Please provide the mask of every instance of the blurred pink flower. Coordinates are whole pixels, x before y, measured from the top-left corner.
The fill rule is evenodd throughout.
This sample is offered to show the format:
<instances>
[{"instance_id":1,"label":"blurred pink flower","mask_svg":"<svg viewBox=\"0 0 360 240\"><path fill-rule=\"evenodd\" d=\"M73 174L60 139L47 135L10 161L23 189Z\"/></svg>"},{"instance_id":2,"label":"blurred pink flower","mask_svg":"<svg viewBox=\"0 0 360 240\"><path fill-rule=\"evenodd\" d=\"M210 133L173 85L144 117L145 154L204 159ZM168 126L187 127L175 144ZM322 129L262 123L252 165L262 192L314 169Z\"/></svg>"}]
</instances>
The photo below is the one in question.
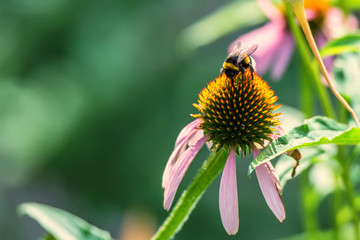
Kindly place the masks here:
<instances>
[{"instance_id":1,"label":"blurred pink flower","mask_svg":"<svg viewBox=\"0 0 360 240\"><path fill-rule=\"evenodd\" d=\"M270 20L268 23L261 27L239 37L230 45L228 50L231 51L238 42L244 42L244 46L257 43L259 46L258 50L252 55L255 59L257 63L257 73L262 74L271 69L271 78L277 80L281 78L289 63L294 50L294 40L287 24L287 20L284 12L269 0L257 0L258 5L263 12ZM313 30L316 41L321 48L329 39L338 38L346 33L356 31L358 27L358 20L352 15L345 17L340 9L336 8L330 8L328 0L305 0L305 6L308 21ZM332 63L332 57L324 60L327 67L331 67Z\"/></svg>"},{"instance_id":2,"label":"blurred pink flower","mask_svg":"<svg viewBox=\"0 0 360 240\"><path fill-rule=\"evenodd\" d=\"M204 131L199 128L202 122L200 118L184 127L178 136L176 141L174 150L171 155L167 163L163 174L162 183L164 190L164 209L169 210L171 206L178 187L186 172L195 157L200 150L209 139L208 135L204 135ZM235 152L235 147L232 146L222 174L219 193L219 206L221 218L224 227L229 235L233 235L237 233L239 224L238 211L238 199L237 188ZM269 207L280 222L286 218L285 209L280 195L281 189L279 180L271 163L267 162L255 168L256 173L259 184L264 197ZM260 152L253 144L252 148L254 159ZM277 135L271 135L276 139Z\"/></svg>"}]
</instances>

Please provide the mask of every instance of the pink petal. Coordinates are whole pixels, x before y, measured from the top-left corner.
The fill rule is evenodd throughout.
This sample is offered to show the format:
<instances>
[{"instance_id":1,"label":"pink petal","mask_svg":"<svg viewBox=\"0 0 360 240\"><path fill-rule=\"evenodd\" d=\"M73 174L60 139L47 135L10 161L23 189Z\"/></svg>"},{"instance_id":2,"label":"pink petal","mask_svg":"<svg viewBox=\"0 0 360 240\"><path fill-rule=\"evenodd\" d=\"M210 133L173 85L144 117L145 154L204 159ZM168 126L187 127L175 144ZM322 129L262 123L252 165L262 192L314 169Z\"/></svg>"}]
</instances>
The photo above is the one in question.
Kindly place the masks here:
<instances>
[{"instance_id":1,"label":"pink petal","mask_svg":"<svg viewBox=\"0 0 360 240\"><path fill-rule=\"evenodd\" d=\"M283 38L286 33L285 24L279 24L276 22L270 22L262 27L243 35L234 41L229 48L231 52L232 48L240 41L244 42L244 47L255 43L259 45L259 48L252 54L257 64L257 73L261 74L265 73L275 59L277 52L275 51L282 43Z\"/></svg>"},{"instance_id":2,"label":"pink petal","mask_svg":"<svg viewBox=\"0 0 360 240\"><path fill-rule=\"evenodd\" d=\"M179 134L176 140L175 147L175 149L177 145L178 145L188 136L189 132L193 130L194 129L199 127L201 122L201 119L197 119L195 120L184 127Z\"/></svg>"},{"instance_id":3,"label":"pink petal","mask_svg":"<svg viewBox=\"0 0 360 240\"><path fill-rule=\"evenodd\" d=\"M287 33L283 34L283 38L280 45L279 45L277 49L273 49L273 51L277 52L276 60L275 58L272 72L271 77L275 80L279 79L283 74L289 63L294 49L294 40L291 34L287 32Z\"/></svg>"},{"instance_id":4,"label":"pink petal","mask_svg":"<svg viewBox=\"0 0 360 240\"><path fill-rule=\"evenodd\" d=\"M358 30L359 26L359 22L355 15L349 15L346 20L346 25L350 32L356 32Z\"/></svg>"},{"instance_id":5,"label":"pink petal","mask_svg":"<svg viewBox=\"0 0 360 240\"><path fill-rule=\"evenodd\" d=\"M185 150L187 145L187 141L183 141L178 145L176 147L170 156L165 167L162 178L162 188L166 188L168 181L170 173L179 157Z\"/></svg>"},{"instance_id":6,"label":"pink petal","mask_svg":"<svg viewBox=\"0 0 360 240\"><path fill-rule=\"evenodd\" d=\"M253 156L254 160L260 153L260 150L255 147L255 145L252 145L251 147L253 152Z\"/></svg>"},{"instance_id":7,"label":"pink petal","mask_svg":"<svg viewBox=\"0 0 360 240\"><path fill-rule=\"evenodd\" d=\"M258 5L259 7L268 18L273 21L277 21L284 18L284 16L278 9L271 1L272 0L257 0Z\"/></svg>"},{"instance_id":8,"label":"pink petal","mask_svg":"<svg viewBox=\"0 0 360 240\"><path fill-rule=\"evenodd\" d=\"M202 137L204 136L203 131L204 130L198 130L194 128L193 128L188 132L186 133L189 135L185 135L183 139L177 144L174 150L170 156L165 167L162 178L162 187L165 188L167 184L170 173L175 164L179 157L185 150L187 146L188 145L192 145L198 140Z\"/></svg>"},{"instance_id":9,"label":"pink petal","mask_svg":"<svg viewBox=\"0 0 360 240\"><path fill-rule=\"evenodd\" d=\"M180 183L186 172L188 168L197 154L208 139L207 135L199 139L195 144L190 146L184 153L182 153L180 157L176 162L170 173L167 183L165 187L164 196L164 208L167 210L171 209L170 208L176 192Z\"/></svg>"},{"instance_id":10,"label":"pink petal","mask_svg":"<svg viewBox=\"0 0 360 240\"><path fill-rule=\"evenodd\" d=\"M324 34L320 33L318 33L315 35L316 43L317 43L319 48L322 48L326 43L328 41Z\"/></svg>"},{"instance_id":11,"label":"pink petal","mask_svg":"<svg viewBox=\"0 0 360 240\"><path fill-rule=\"evenodd\" d=\"M196 130L194 134L189 138L188 142L188 146L190 146L197 142L198 140L204 136L204 131L200 129Z\"/></svg>"},{"instance_id":12,"label":"pink petal","mask_svg":"<svg viewBox=\"0 0 360 240\"><path fill-rule=\"evenodd\" d=\"M326 44L328 40L326 36L324 34L320 33L319 33L315 35L316 44L317 43L319 48L321 48ZM325 66L329 72L329 74L332 74L333 65L334 59L335 61L335 56L328 56L330 57L326 57L323 59ZM323 81L327 87L328 84L326 82L326 80Z\"/></svg>"},{"instance_id":13,"label":"pink petal","mask_svg":"<svg viewBox=\"0 0 360 240\"><path fill-rule=\"evenodd\" d=\"M317 17L318 17L317 11L313 9L305 9L306 18L308 21L312 21L313 20Z\"/></svg>"},{"instance_id":14,"label":"pink petal","mask_svg":"<svg viewBox=\"0 0 360 240\"><path fill-rule=\"evenodd\" d=\"M264 197L269 207L280 222L284 221L286 217L285 209L280 193L279 189L277 187L277 182L274 182L274 179L277 178L277 177L273 171L271 171L266 163L265 163L256 167L255 169L259 184Z\"/></svg>"},{"instance_id":15,"label":"pink petal","mask_svg":"<svg viewBox=\"0 0 360 240\"><path fill-rule=\"evenodd\" d=\"M277 188L280 193L282 192L282 188L277 174L276 175L275 169L269 160L267 163L266 161L266 164L268 168L271 173L270 175L272 179L273 183L275 183Z\"/></svg>"},{"instance_id":16,"label":"pink petal","mask_svg":"<svg viewBox=\"0 0 360 240\"><path fill-rule=\"evenodd\" d=\"M345 18L343 12L338 8L330 8L326 13L324 25L326 30L330 31L329 34L332 35L335 33L335 35L337 35L336 32L339 28L343 28L345 26L343 26ZM341 29L341 30L342 31L344 29ZM336 36L336 37L340 37L338 36Z\"/></svg>"},{"instance_id":17,"label":"pink petal","mask_svg":"<svg viewBox=\"0 0 360 240\"><path fill-rule=\"evenodd\" d=\"M276 127L278 128L279 135L281 136L286 134L285 130L280 126Z\"/></svg>"},{"instance_id":18,"label":"pink petal","mask_svg":"<svg viewBox=\"0 0 360 240\"><path fill-rule=\"evenodd\" d=\"M226 231L229 235L234 235L237 233L239 224L238 211L238 197L237 188L236 169L235 152L235 148L232 148L229 155L227 160L223 171L220 185L219 196L219 205L222 223Z\"/></svg>"}]
</instances>

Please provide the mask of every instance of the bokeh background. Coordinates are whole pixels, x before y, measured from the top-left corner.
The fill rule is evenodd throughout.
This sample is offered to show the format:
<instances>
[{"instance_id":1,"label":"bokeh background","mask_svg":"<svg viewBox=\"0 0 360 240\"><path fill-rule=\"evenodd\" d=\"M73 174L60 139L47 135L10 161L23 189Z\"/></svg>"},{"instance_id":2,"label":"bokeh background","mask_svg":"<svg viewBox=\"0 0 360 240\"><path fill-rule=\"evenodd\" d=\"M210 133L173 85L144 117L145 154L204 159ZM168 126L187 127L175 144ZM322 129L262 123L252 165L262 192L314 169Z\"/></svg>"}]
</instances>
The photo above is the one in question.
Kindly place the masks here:
<instances>
[{"instance_id":1,"label":"bokeh background","mask_svg":"<svg viewBox=\"0 0 360 240\"><path fill-rule=\"evenodd\" d=\"M141 229L152 232L163 222L168 214L162 207L163 193L161 186L162 171L171 152L178 132L192 119L189 114L197 112L192 105L201 89L218 74L229 44L240 35L252 28L240 27L231 33L199 48L190 49L184 42L184 30L193 23L231 2L216 0L180 1L76 0L1 0L0 5L0 239L39 239L45 231L34 221L27 217L20 217L15 210L18 205L25 202L38 202L64 209L111 233L113 237L119 238L133 220L145 224ZM255 177L248 178L246 174L250 158L238 160L238 175L240 228L237 236L229 238L222 226L218 206L219 177L209 188L176 239L275 239L303 232L300 191L297 178L287 184L283 197L287 211L287 220L280 225L266 205ZM279 97L279 102L296 108L299 101L296 78L297 72L297 61L293 60L288 71L281 81L275 82L265 76ZM179 196L209 153L205 148L193 163L180 186ZM321 228L327 228L329 219L325 199L323 212L320 207ZM235 25L230 15L229 21L218 24L217 28ZM260 12L255 6L243 12ZM255 27L262 24L254 22Z\"/></svg>"}]
</instances>

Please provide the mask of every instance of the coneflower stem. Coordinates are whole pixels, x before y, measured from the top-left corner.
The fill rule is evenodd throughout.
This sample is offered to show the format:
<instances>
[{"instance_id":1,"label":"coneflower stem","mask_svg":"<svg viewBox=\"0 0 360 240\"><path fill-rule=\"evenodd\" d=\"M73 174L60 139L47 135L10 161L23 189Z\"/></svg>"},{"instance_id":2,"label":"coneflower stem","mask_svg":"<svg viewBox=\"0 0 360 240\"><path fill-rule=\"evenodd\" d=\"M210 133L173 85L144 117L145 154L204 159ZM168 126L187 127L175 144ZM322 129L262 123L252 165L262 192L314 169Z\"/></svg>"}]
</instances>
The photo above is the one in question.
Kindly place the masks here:
<instances>
[{"instance_id":1,"label":"coneflower stem","mask_svg":"<svg viewBox=\"0 0 360 240\"><path fill-rule=\"evenodd\" d=\"M305 13L304 5L303 1L292 1L291 0L290 5L292 7L293 11L298 19L301 26L312 51L314 55L320 66L320 68L323 74L328 85L333 93L336 97L351 114L355 121L358 127L360 127L360 123L354 111L351 107L340 94L336 89L333 83L330 78L326 68L321 57L314 39L309 26Z\"/></svg>"},{"instance_id":2,"label":"coneflower stem","mask_svg":"<svg viewBox=\"0 0 360 240\"><path fill-rule=\"evenodd\" d=\"M213 151L207 160L206 160L201 168L188 187L183 193L175 206L168 217L163 224L155 234L152 238L152 240L166 240L172 238L181 228L188 218L188 217L207 188L210 184L223 169L229 153L223 148L218 151Z\"/></svg>"},{"instance_id":3,"label":"coneflower stem","mask_svg":"<svg viewBox=\"0 0 360 240\"><path fill-rule=\"evenodd\" d=\"M300 90L301 88L300 95L301 110L304 113L306 118L309 118L314 115L314 95L312 91L312 87L310 83L312 77L310 71L300 71ZM302 61L300 61L301 65L301 69L307 69L306 63L303 59Z\"/></svg>"},{"instance_id":4,"label":"coneflower stem","mask_svg":"<svg viewBox=\"0 0 360 240\"><path fill-rule=\"evenodd\" d=\"M347 195L351 211L352 211L352 220L353 222L355 239L360 240L360 232L359 223L360 223L359 219L358 212L355 202L355 198L354 187L350 177L350 167L349 162L344 159L346 159L344 155L344 146L338 146L338 157L339 161L342 166L342 179L344 184L344 188Z\"/></svg>"},{"instance_id":5,"label":"coneflower stem","mask_svg":"<svg viewBox=\"0 0 360 240\"><path fill-rule=\"evenodd\" d=\"M306 231L307 236L310 240L314 240L318 239L318 230L319 224L316 212L318 202L315 196L314 191L311 187L309 183L308 176L308 171L306 171L300 175L301 194L303 213L303 225ZM305 70L300 72L301 96L301 109L304 113L306 117L311 117L314 113L314 103L313 105L314 98L312 92L312 88L311 83L315 83L312 80L315 75L311 67L307 65L310 63L306 61L305 57L300 58L301 66L301 70ZM308 61L310 61L310 57L307 57ZM302 52L299 53L302 54Z\"/></svg>"},{"instance_id":6,"label":"coneflower stem","mask_svg":"<svg viewBox=\"0 0 360 240\"><path fill-rule=\"evenodd\" d=\"M308 81L314 84L314 87L317 92L320 99L320 103L326 116L336 119L335 113L333 108L331 104L331 100L325 88L321 85L321 81L317 69L312 63L309 50L307 46L306 42L298 27L292 14L290 14L291 10L287 4L288 9L287 10L287 15L289 27L295 39L297 46L299 50L300 57L302 62L305 67L304 69L308 76L315 80L313 81Z\"/></svg>"},{"instance_id":7,"label":"coneflower stem","mask_svg":"<svg viewBox=\"0 0 360 240\"><path fill-rule=\"evenodd\" d=\"M319 230L319 225L316 212L319 205L319 200L315 191L311 186L309 182L309 171L306 171L301 174L300 178L301 186L301 193L303 209L304 209L303 214L303 223L306 231L307 237L310 240L315 240L319 239L318 228Z\"/></svg>"}]
</instances>

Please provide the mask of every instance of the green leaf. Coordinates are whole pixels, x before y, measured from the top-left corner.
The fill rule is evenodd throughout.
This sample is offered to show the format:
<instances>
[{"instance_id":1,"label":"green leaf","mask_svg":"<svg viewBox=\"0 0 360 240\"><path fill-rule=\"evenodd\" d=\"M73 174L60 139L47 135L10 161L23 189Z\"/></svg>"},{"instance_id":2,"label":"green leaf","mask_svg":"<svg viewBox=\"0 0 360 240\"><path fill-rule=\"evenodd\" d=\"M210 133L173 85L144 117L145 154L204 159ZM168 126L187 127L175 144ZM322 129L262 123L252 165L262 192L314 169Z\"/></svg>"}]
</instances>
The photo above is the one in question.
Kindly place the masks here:
<instances>
[{"instance_id":1,"label":"green leaf","mask_svg":"<svg viewBox=\"0 0 360 240\"><path fill-rule=\"evenodd\" d=\"M360 1L358 0L347 0L346 3L346 8L350 10L360 10Z\"/></svg>"},{"instance_id":2,"label":"green leaf","mask_svg":"<svg viewBox=\"0 0 360 240\"><path fill-rule=\"evenodd\" d=\"M265 21L266 19L264 15L257 6L256 1L234 1L228 4L196 22L184 29L179 38L179 43L181 50L186 52L194 50L202 46L209 44L234 31L242 28L255 25Z\"/></svg>"},{"instance_id":3,"label":"green leaf","mask_svg":"<svg viewBox=\"0 0 360 240\"><path fill-rule=\"evenodd\" d=\"M108 232L102 230L88 223L82 219L63 210L51 207L46 205L35 203L23 203L18 208L18 212L22 215L26 214L35 220L50 233L54 237L59 240L113 240Z\"/></svg>"},{"instance_id":4,"label":"green leaf","mask_svg":"<svg viewBox=\"0 0 360 240\"><path fill-rule=\"evenodd\" d=\"M321 50L321 55L324 57L340 54L347 52L360 52L360 33L354 33L356 34L351 34L329 41Z\"/></svg>"},{"instance_id":5,"label":"green leaf","mask_svg":"<svg viewBox=\"0 0 360 240\"><path fill-rule=\"evenodd\" d=\"M290 157L286 155L285 154L280 157L276 163L275 168L279 178L282 188L284 188L287 182L292 179L299 175L304 171L310 167L313 163L317 162L316 158L315 157L325 152L321 149L317 148L308 148L310 149L305 149L301 151L302 158L301 159L301 163L296 169L296 173L294 177L292 177L293 167L295 163L295 161Z\"/></svg>"},{"instance_id":6,"label":"green leaf","mask_svg":"<svg viewBox=\"0 0 360 240\"><path fill-rule=\"evenodd\" d=\"M230 154L223 148L218 151L213 151L209 157L205 162L191 183L188 187L183 193L177 203L168 217L163 224L152 238L152 240L166 240L171 238L180 230L182 226L187 220L190 214L205 191L210 184L222 170L224 167L227 157Z\"/></svg>"},{"instance_id":7,"label":"green leaf","mask_svg":"<svg viewBox=\"0 0 360 240\"><path fill-rule=\"evenodd\" d=\"M286 134L270 143L258 156L257 158L253 160L248 169L248 175L250 175L255 168L259 165L271 160L287 151L300 148L320 145L323 144L334 144L347 145L360 144L360 128L349 128L345 125L329 118L317 116L307 120L306 119L304 124L292 129Z\"/></svg>"},{"instance_id":8,"label":"green leaf","mask_svg":"<svg viewBox=\"0 0 360 240\"><path fill-rule=\"evenodd\" d=\"M38 240L57 240L55 237L48 233L45 234L47 235L45 235L40 239Z\"/></svg>"},{"instance_id":9,"label":"green leaf","mask_svg":"<svg viewBox=\"0 0 360 240\"><path fill-rule=\"evenodd\" d=\"M278 239L279 240L301 240L318 239L325 240L340 239L353 240L357 239L354 236L353 231L354 233L354 228L352 224L345 224L347 225L342 225L339 229L337 234L333 229L317 231L313 233L302 233L294 235L295 236L286 237ZM334 237L335 235L339 236L335 239Z\"/></svg>"},{"instance_id":10,"label":"green leaf","mask_svg":"<svg viewBox=\"0 0 360 240\"><path fill-rule=\"evenodd\" d=\"M360 67L359 69L360 63L360 52L355 53L351 53L343 54L337 57L334 62L334 67L333 71L335 78L336 83L338 87L339 91L343 96L348 98L351 105L357 115L360 115L360 97L358 89L360 89ZM359 42L359 49L360 47L360 40Z\"/></svg>"}]
</instances>

